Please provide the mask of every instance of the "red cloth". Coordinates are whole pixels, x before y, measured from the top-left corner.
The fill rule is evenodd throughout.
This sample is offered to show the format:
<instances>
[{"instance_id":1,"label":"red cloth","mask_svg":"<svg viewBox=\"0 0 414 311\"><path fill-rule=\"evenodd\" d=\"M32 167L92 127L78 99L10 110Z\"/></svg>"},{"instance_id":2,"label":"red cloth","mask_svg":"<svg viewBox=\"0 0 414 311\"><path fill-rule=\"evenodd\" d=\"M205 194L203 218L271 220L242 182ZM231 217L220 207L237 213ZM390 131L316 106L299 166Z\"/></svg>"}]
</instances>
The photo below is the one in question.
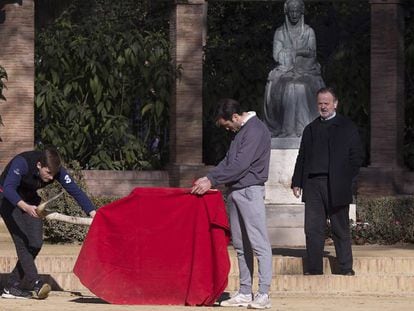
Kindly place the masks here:
<instances>
[{"instance_id":1,"label":"red cloth","mask_svg":"<svg viewBox=\"0 0 414 311\"><path fill-rule=\"evenodd\" d=\"M227 285L230 263L227 248L229 240L228 221L221 193L217 191L211 191L203 196L191 195L188 189L168 188L135 188L130 195L100 208L95 217L83 245L74 268L74 272L89 290L107 302L118 304L141 304L212 305L222 293Z\"/></svg>"}]
</instances>

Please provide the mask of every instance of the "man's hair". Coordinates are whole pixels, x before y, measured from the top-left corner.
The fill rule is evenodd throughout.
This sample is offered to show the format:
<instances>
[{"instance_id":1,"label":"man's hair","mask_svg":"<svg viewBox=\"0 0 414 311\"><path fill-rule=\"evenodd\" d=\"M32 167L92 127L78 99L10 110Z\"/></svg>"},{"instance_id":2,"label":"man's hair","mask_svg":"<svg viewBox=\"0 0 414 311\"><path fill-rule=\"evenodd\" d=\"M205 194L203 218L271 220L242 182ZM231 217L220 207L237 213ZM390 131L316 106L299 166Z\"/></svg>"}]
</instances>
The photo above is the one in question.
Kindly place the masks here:
<instances>
[{"instance_id":1,"label":"man's hair","mask_svg":"<svg viewBox=\"0 0 414 311\"><path fill-rule=\"evenodd\" d=\"M324 87L320 89L317 92L316 96L320 95L318 94L330 93L333 97L334 101L338 101L338 97L337 97L335 89L332 87Z\"/></svg>"},{"instance_id":2,"label":"man's hair","mask_svg":"<svg viewBox=\"0 0 414 311\"><path fill-rule=\"evenodd\" d=\"M304 2L303 0L286 0L284 4L284 13L287 14L289 8L292 3L298 3L300 6L301 13L304 14L305 7Z\"/></svg>"},{"instance_id":3,"label":"man's hair","mask_svg":"<svg viewBox=\"0 0 414 311\"><path fill-rule=\"evenodd\" d=\"M50 170L52 175L56 175L60 169L61 165L61 159L59 154L56 148L52 146L47 146L42 153L39 160L41 167L46 167Z\"/></svg>"},{"instance_id":4,"label":"man's hair","mask_svg":"<svg viewBox=\"0 0 414 311\"><path fill-rule=\"evenodd\" d=\"M224 99L219 100L217 109L216 114L216 120L223 118L226 121L231 121L232 119L233 114L237 114L241 115L244 111L239 102L233 99L228 98L224 98Z\"/></svg>"}]
</instances>

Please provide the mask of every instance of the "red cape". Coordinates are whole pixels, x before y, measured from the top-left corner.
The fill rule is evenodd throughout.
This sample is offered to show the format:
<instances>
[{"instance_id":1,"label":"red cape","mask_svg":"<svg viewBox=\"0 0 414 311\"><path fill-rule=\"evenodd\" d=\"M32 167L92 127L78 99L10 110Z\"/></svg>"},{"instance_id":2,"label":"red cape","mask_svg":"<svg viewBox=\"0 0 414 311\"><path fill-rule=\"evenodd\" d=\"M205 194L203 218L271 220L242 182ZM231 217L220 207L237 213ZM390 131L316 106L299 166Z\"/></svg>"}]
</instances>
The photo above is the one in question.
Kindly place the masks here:
<instances>
[{"instance_id":1,"label":"red cape","mask_svg":"<svg viewBox=\"0 0 414 311\"><path fill-rule=\"evenodd\" d=\"M229 225L221 192L211 191L203 196L190 195L188 189L168 188L136 188L126 197L100 208L95 217L83 245L74 268L74 272L88 289L103 300L117 304L143 304L212 305L222 293L227 285L230 263L227 248L229 240Z\"/></svg>"}]
</instances>

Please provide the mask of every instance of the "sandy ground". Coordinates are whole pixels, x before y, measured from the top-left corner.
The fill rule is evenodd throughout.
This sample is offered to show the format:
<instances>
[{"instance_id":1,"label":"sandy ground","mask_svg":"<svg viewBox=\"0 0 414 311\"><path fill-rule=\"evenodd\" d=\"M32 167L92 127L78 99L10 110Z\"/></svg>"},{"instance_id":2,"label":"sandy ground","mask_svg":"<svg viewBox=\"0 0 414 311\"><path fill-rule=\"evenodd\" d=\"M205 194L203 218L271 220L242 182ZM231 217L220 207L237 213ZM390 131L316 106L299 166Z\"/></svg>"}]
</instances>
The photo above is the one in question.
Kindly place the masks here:
<instances>
[{"instance_id":1,"label":"sandy ground","mask_svg":"<svg viewBox=\"0 0 414 311\"><path fill-rule=\"evenodd\" d=\"M361 310L368 311L366 310L384 311L389 310L410 311L414 310L414 296L395 296L361 295L344 295L340 294L336 295L312 296L308 294L302 295L287 295L282 294L272 297L272 310L294 311L333 310L338 311ZM139 305L141 306L114 305L108 304L98 298L89 296L83 296L79 293L59 292L52 292L47 300L34 300L0 299L0 311L65 311L92 310L113 311L117 310L156 311L177 311L182 310L189 311L212 310L225 309L222 307L215 306L211 307L157 306ZM232 310L242 310L246 308L225 308Z\"/></svg>"}]
</instances>

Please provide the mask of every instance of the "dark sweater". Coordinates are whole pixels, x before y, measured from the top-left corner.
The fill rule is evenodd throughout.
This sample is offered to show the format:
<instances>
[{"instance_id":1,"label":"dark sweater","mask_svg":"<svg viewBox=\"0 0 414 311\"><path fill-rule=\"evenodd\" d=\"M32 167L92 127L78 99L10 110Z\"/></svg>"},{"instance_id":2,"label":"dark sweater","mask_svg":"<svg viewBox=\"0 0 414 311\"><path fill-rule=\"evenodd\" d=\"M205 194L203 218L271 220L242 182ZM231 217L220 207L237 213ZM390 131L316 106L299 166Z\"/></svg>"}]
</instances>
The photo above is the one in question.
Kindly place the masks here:
<instances>
[{"instance_id":1,"label":"dark sweater","mask_svg":"<svg viewBox=\"0 0 414 311\"><path fill-rule=\"evenodd\" d=\"M242 126L233 139L225 158L214 168L210 171L207 175L213 186L224 184L233 188L238 189L254 185L262 185L267 181L269 169L271 142L271 135L265 124L254 115Z\"/></svg>"},{"instance_id":2,"label":"dark sweater","mask_svg":"<svg viewBox=\"0 0 414 311\"><path fill-rule=\"evenodd\" d=\"M321 119L317 122L315 122L315 129L312 148L312 157L310 169L310 174L328 174L329 170L329 134L330 128L333 123L334 118L326 121Z\"/></svg>"}]
</instances>

